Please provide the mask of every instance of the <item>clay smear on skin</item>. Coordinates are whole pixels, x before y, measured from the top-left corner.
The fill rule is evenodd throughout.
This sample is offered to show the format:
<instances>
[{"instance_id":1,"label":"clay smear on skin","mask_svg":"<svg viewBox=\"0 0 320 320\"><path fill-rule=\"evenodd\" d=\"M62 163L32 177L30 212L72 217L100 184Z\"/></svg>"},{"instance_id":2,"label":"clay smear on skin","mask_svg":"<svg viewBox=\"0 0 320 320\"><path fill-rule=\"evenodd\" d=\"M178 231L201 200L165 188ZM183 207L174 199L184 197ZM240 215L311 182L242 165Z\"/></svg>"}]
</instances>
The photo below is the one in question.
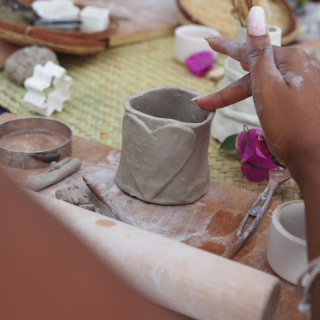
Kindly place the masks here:
<instances>
[{"instance_id":1,"label":"clay smear on skin","mask_svg":"<svg viewBox=\"0 0 320 320\"><path fill-rule=\"evenodd\" d=\"M290 85L288 86L293 85L296 89L301 90L303 86L302 83L304 80L304 78L303 77L298 75L298 76L294 74L294 73L290 71L291 72L286 72L284 76L285 81Z\"/></svg>"},{"instance_id":2,"label":"clay smear on skin","mask_svg":"<svg viewBox=\"0 0 320 320\"><path fill-rule=\"evenodd\" d=\"M302 83L304 80L304 78L300 76L295 76L292 80L292 84L299 90L303 89L302 88Z\"/></svg>"}]
</instances>

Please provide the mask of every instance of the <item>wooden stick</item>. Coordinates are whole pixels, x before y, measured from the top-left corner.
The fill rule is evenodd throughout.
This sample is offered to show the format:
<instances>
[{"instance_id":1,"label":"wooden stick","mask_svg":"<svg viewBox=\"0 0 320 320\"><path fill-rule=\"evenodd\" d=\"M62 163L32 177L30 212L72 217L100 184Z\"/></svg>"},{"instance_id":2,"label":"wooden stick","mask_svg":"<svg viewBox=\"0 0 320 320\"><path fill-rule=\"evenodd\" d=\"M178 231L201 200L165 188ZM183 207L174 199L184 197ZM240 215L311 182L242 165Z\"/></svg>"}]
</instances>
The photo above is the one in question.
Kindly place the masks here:
<instances>
[{"instance_id":1,"label":"wooden stick","mask_svg":"<svg viewBox=\"0 0 320 320\"><path fill-rule=\"evenodd\" d=\"M280 288L278 279L271 275L230 260L164 237L98 214L85 210L62 201L33 192L33 198L45 207L88 245L96 253L111 266L131 285L143 293L151 300L165 307L198 320L218 320L253 319L260 320L273 319L277 306Z\"/></svg>"},{"instance_id":2,"label":"wooden stick","mask_svg":"<svg viewBox=\"0 0 320 320\"><path fill-rule=\"evenodd\" d=\"M133 224L122 212L118 210L108 198L107 196L103 194L100 190L91 183L90 180L85 177L83 177L83 181L84 181L86 185L91 191L101 202L105 204L117 220L121 221L128 224L133 225Z\"/></svg>"}]
</instances>

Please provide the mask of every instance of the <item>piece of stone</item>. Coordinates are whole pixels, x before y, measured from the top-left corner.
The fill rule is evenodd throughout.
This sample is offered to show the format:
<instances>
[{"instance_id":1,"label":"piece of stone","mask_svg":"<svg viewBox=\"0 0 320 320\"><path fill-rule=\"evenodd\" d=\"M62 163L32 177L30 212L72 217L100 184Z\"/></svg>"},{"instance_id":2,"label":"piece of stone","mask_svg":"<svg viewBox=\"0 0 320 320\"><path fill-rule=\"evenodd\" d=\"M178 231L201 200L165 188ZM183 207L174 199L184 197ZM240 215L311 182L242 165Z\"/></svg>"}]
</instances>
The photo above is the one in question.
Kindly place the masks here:
<instances>
[{"instance_id":1,"label":"piece of stone","mask_svg":"<svg viewBox=\"0 0 320 320\"><path fill-rule=\"evenodd\" d=\"M25 80L30 77L32 77L35 66L39 64L43 66L49 61L59 64L58 58L54 52L50 49L45 47L41 47L33 45L28 47L23 48L15 52L6 60L5 65L5 71L7 75L11 80L20 85L23 85Z\"/></svg>"},{"instance_id":2,"label":"piece of stone","mask_svg":"<svg viewBox=\"0 0 320 320\"><path fill-rule=\"evenodd\" d=\"M166 205L177 205L193 203L207 193L210 182L208 159L208 148L210 136L210 126L215 112L207 112L200 109L191 99L199 95L198 93L174 86L166 86L145 91L128 98L125 103L126 113L123 120L123 144L121 158L115 181L122 190L144 201Z\"/></svg>"}]
</instances>

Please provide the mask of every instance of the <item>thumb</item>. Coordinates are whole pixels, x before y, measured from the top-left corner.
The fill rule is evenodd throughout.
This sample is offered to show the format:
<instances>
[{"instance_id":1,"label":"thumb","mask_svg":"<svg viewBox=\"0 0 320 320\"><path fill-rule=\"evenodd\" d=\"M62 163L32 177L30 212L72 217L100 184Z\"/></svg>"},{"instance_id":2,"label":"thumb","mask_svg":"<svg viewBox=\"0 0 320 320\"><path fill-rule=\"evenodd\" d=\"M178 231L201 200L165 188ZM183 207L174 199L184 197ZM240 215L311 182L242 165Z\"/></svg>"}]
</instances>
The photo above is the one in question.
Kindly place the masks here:
<instances>
[{"instance_id":1,"label":"thumb","mask_svg":"<svg viewBox=\"0 0 320 320\"><path fill-rule=\"evenodd\" d=\"M275 78L279 78L279 81L283 81L283 79L275 64L273 49L269 35L264 9L259 6L255 6L250 9L247 21L247 39L246 43L248 58L248 62L252 78L252 88L254 93L254 86L260 88L267 82L269 87L271 80Z\"/></svg>"}]
</instances>

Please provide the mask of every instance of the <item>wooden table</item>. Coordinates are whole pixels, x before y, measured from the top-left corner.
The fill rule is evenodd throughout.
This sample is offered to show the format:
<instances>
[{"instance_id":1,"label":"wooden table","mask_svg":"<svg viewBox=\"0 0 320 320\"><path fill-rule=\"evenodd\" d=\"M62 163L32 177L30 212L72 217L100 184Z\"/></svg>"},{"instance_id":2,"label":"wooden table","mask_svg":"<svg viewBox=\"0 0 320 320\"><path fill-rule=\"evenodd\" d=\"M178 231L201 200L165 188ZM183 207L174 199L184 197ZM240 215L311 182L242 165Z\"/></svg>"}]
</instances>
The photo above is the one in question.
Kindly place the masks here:
<instances>
[{"instance_id":1,"label":"wooden table","mask_svg":"<svg viewBox=\"0 0 320 320\"><path fill-rule=\"evenodd\" d=\"M90 202L100 208L102 214L112 216L106 207L95 198L85 186L82 180L82 176L86 176L100 189L105 193L118 209L122 211L136 226L207 251L220 255L224 252L225 248L234 240L236 230L240 222L257 195L217 181L212 180L208 193L194 204L182 206L163 206L145 203L126 194L119 189L114 182L114 178L120 158L120 150L75 135L73 142L73 157L79 157L82 161L82 167L78 172L57 184L45 189L40 193L55 197L55 191L75 184L87 191L90 197ZM272 212L281 202L272 201L257 229L248 240L237 254L233 260L274 275L266 259L266 248ZM308 319L296 309L300 300L296 286L281 279L281 297L276 319L281 320L289 320ZM44 171L46 169L27 170L5 167L5 172L12 178L18 181L22 181L31 175ZM6 113L0 116L0 123L14 117L13 115Z\"/></svg>"}]
</instances>

